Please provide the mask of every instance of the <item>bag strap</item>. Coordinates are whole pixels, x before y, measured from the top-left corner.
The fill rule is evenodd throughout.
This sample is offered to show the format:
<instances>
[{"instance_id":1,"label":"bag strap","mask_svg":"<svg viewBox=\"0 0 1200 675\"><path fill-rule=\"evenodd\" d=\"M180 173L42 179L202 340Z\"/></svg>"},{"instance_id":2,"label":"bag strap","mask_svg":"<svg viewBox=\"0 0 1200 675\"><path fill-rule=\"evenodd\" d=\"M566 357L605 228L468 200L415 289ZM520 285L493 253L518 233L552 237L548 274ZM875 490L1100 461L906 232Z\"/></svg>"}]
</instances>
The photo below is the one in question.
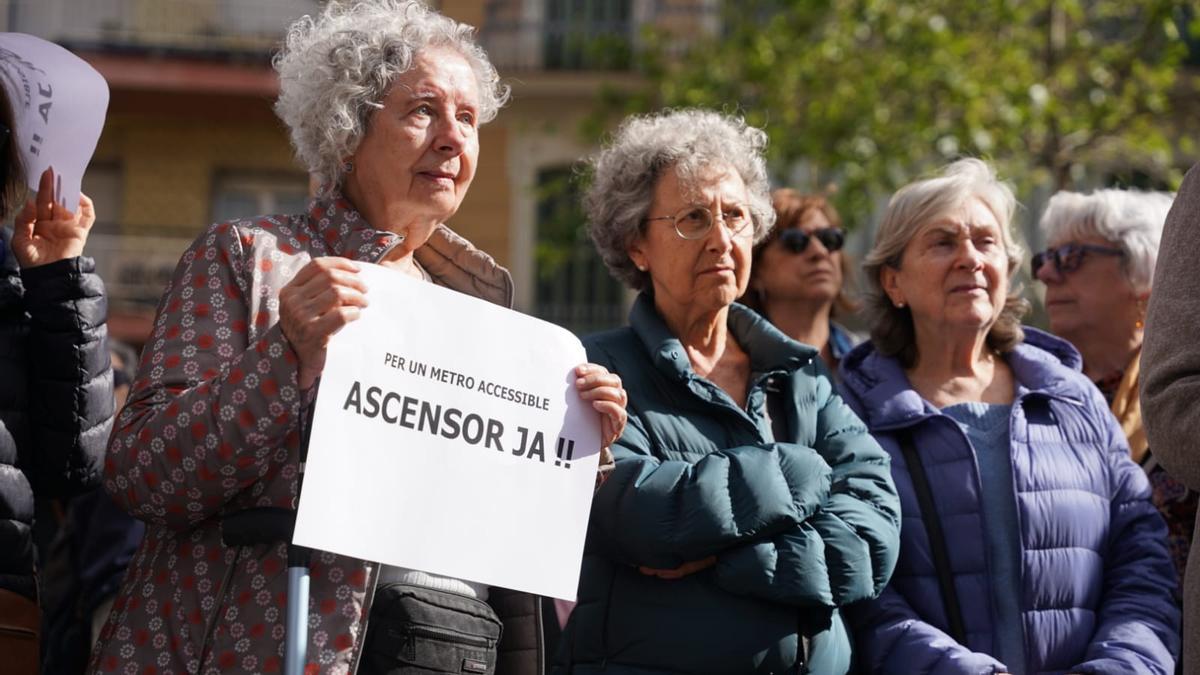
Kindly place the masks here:
<instances>
[{"instance_id":1,"label":"bag strap","mask_svg":"<svg viewBox=\"0 0 1200 675\"><path fill-rule=\"evenodd\" d=\"M913 443L912 435L909 430L903 430L897 435L916 494L925 531L930 544L933 561L938 581L945 614L949 623L949 635L961 645L966 645L966 632L960 604L954 583L945 536L934 502L933 497L923 463Z\"/></svg>"}]
</instances>

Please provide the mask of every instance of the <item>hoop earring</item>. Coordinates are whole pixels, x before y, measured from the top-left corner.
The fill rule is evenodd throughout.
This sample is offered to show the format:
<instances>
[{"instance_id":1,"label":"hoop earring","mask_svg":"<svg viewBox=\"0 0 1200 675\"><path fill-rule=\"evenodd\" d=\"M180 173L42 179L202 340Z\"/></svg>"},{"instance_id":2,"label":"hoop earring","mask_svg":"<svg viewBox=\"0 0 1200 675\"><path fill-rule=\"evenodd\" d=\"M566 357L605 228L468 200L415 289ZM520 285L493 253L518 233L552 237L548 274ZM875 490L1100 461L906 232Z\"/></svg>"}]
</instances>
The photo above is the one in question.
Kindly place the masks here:
<instances>
[{"instance_id":1,"label":"hoop earring","mask_svg":"<svg viewBox=\"0 0 1200 675\"><path fill-rule=\"evenodd\" d=\"M353 172L354 168L354 162L348 160L343 163L342 167L344 174L349 174Z\"/></svg>"}]
</instances>

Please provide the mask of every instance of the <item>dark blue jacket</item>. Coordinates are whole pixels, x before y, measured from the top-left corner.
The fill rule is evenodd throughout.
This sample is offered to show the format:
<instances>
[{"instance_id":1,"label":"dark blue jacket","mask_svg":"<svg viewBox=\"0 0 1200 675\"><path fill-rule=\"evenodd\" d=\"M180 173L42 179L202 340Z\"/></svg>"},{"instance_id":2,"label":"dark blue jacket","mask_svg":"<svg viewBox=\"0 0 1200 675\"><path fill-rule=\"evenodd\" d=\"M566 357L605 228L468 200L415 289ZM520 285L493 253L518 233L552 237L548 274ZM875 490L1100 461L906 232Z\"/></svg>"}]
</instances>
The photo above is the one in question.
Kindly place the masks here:
<instances>
[{"instance_id":1,"label":"dark blue jacket","mask_svg":"<svg viewBox=\"0 0 1200 675\"><path fill-rule=\"evenodd\" d=\"M694 374L680 341L672 335L645 294L631 310L631 326L586 338L589 358L621 376L629 396L627 429L614 449L616 468L594 499L577 606L567 627L559 651L560 673L794 673L800 663L801 634L811 637L811 668L821 674L845 673L850 665L850 641L837 607L878 594L890 575L896 556L899 511L886 456L836 394L814 349L792 341L750 310L734 304L727 320L730 332L751 359L752 379L745 411L711 382ZM677 580L642 575L636 567L671 568L710 556L718 558L715 566ZM764 411L768 387L780 390L779 409L786 417L787 438L775 438Z\"/></svg>"},{"instance_id":2,"label":"dark blue jacket","mask_svg":"<svg viewBox=\"0 0 1200 675\"><path fill-rule=\"evenodd\" d=\"M106 342L106 306L103 287L90 258L76 257L21 271L8 247L7 232L0 232L0 589L17 592L31 599L36 597L34 549L31 536L35 497L67 497L99 484L105 447L113 419L112 377Z\"/></svg>"},{"instance_id":3,"label":"dark blue jacket","mask_svg":"<svg viewBox=\"0 0 1200 675\"><path fill-rule=\"evenodd\" d=\"M1005 356L1018 384L1010 420L1010 443L1020 536L1021 608L1027 664L1009 664L1016 673L1174 673L1179 646L1180 613L1172 597L1176 576L1166 548L1166 528L1150 500L1149 482L1130 457L1125 438L1096 388L1079 372L1080 356L1067 342L1026 327L1026 341ZM904 513L900 560L891 583L880 597L853 612L860 663L879 673L989 673L1008 670L992 657L992 605L980 495L981 487L974 451L958 425L914 392L898 361L878 354L870 342L857 347L842 363L843 394L889 454ZM949 557L967 631L967 646L959 645L945 634L948 626L911 478L896 439L900 431L911 433L916 451L921 455L949 546Z\"/></svg>"}]
</instances>

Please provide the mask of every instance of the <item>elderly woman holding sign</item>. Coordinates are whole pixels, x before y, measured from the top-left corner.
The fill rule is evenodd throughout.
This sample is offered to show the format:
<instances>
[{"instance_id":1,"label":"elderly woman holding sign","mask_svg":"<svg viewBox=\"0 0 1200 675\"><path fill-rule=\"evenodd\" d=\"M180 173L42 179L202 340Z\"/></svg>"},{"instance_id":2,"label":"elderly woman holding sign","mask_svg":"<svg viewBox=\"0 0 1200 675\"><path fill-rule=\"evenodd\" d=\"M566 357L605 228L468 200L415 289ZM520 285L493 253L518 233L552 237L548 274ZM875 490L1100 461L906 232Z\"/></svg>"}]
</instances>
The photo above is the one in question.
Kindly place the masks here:
<instances>
[{"instance_id":1,"label":"elderly woman holding sign","mask_svg":"<svg viewBox=\"0 0 1200 675\"><path fill-rule=\"evenodd\" d=\"M661 673L848 672L851 645L838 608L879 594L890 576L897 554L899 506L889 474L889 459L836 394L816 349L790 340L760 316L733 301L747 289L752 245L766 235L774 222L763 155L766 135L741 121L710 112L689 110L629 119L594 162L595 180L586 197L591 236L612 273L639 292L627 327L585 339L589 357L624 377L629 390L630 423L614 449L617 466L594 500L579 599L559 649L559 662L571 672Z\"/></svg>"},{"instance_id":2,"label":"elderly woman holding sign","mask_svg":"<svg viewBox=\"0 0 1200 675\"><path fill-rule=\"evenodd\" d=\"M476 171L479 126L495 117L506 94L485 54L473 41L471 30L410 0L369 0L353 4L329 3L317 19L306 17L294 24L275 63L282 83L276 110L289 128L298 156L324 185L306 213L243 219L212 226L184 254L163 300L134 385L112 438L105 472L107 489L123 507L149 524L94 656L93 668L101 673L154 664L161 672L274 672L281 666L286 581L284 541L228 546L222 539L222 522L250 508L294 509L305 408L312 403L331 334L357 318L368 297L356 263L375 262L412 276L506 306L513 298L508 273L444 225L459 206ZM523 596L411 570L400 570L328 553L317 553L312 562L308 665L320 672L382 672L470 664L474 672L513 672L538 672L540 606ZM606 444L623 430L624 394L618 378L597 365L578 368L577 387L602 416ZM374 609L422 611L424 629ZM531 621L508 624L498 651L499 623L513 617ZM437 322L437 316L414 316L413 322Z\"/></svg>"}]
</instances>

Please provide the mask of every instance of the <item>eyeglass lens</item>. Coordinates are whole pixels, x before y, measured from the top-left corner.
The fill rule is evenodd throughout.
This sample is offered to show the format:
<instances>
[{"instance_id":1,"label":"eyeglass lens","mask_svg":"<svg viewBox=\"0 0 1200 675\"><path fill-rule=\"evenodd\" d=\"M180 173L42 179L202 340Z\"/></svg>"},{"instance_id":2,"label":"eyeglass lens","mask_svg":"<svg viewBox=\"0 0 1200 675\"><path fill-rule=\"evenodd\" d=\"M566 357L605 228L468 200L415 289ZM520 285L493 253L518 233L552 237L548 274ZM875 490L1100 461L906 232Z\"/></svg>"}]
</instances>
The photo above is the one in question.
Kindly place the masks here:
<instances>
[{"instance_id":1,"label":"eyeglass lens","mask_svg":"<svg viewBox=\"0 0 1200 675\"><path fill-rule=\"evenodd\" d=\"M697 207L684 210L676 216L674 222L677 233L684 239L698 239L707 234L714 223L714 216L708 208ZM723 214L722 219L726 228L733 234L737 234L743 231L752 221L741 207L734 207Z\"/></svg>"}]
</instances>

